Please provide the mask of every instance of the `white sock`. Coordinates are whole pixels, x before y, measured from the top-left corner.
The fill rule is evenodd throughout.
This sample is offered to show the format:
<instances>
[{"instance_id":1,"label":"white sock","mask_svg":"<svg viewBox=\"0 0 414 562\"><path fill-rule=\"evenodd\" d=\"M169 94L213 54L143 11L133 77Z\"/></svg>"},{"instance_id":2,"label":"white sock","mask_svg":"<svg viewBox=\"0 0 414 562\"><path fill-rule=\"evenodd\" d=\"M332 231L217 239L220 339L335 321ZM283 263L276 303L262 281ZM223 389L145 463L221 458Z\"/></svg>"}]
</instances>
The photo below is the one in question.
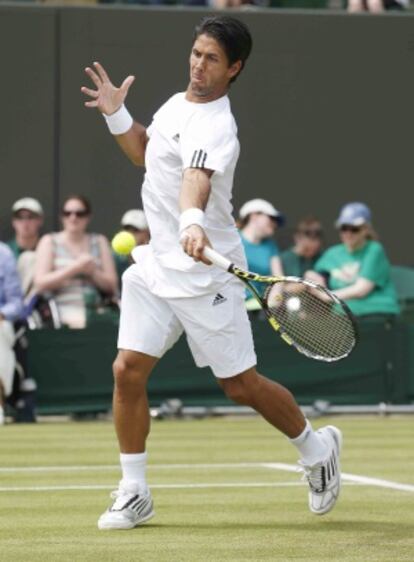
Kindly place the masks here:
<instances>
[{"instance_id":1,"label":"white sock","mask_svg":"<svg viewBox=\"0 0 414 562\"><path fill-rule=\"evenodd\" d=\"M309 421L306 419L306 425L302 433L297 437L289 440L296 447L300 454L303 461L307 464L311 465L325 458L328 453L328 447L320 437L313 429Z\"/></svg>"},{"instance_id":2,"label":"white sock","mask_svg":"<svg viewBox=\"0 0 414 562\"><path fill-rule=\"evenodd\" d=\"M135 488L145 491L147 490L146 475L147 453L130 454L120 453L120 461L122 472L122 479L121 484L130 489Z\"/></svg>"}]
</instances>

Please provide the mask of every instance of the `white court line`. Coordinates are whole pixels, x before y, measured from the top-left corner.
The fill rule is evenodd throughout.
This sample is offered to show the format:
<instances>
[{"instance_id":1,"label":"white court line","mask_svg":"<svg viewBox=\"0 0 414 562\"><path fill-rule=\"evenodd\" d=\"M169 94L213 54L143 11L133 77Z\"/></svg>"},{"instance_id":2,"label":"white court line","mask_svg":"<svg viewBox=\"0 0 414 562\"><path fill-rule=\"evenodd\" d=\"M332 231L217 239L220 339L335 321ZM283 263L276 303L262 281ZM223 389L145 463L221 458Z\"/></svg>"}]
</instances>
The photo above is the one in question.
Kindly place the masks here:
<instances>
[{"instance_id":1,"label":"white court line","mask_svg":"<svg viewBox=\"0 0 414 562\"><path fill-rule=\"evenodd\" d=\"M215 483L181 484L150 484L151 490L156 489L198 489L231 488L272 488L295 487L306 486L305 482L299 481L293 482L289 481L287 482L242 482ZM73 491L96 490L113 490L115 485L63 485L61 486L37 486L15 487L0 487L0 492L52 491ZM361 485L359 484L350 482L349 485Z\"/></svg>"},{"instance_id":2,"label":"white court line","mask_svg":"<svg viewBox=\"0 0 414 562\"><path fill-rule=\"evenodd\" d=\"M342 473L342 480L359 484L364 485L380 487L397 490L410 492L414 493L414 485L400 483L386 480L382 479L374 478L346 473Z\"/></svg>"},{"instance_id":3,"label":"white court line","mask_svg":"<svg viewBox=\"0 0 414 562\"><path fill-rule=\"evenodd\" d=\"M342 473L342 481L355 483L363 485L378 487L410 492L414 493L414 485L400 483L382 479L347 473ZM292 472L296 470L296 466L282 463L263 463L262 466L272 469Z\"/></svg>"},{"instance_id":4,"label":"white court line","mask_svg":"<svg viewBox=\"0 0 414 562\"><path fill-rule=\"evenodd\" d=\"M39 466L17 467L0 467L0 473L27 472L62 472L85 471L93 471L120 470L120 465L61 465L59 466ZM234 468L266 468L268 463L193 463L182 464L151 464L147 465L147 469L182 469L203 468L207 469ZM281 467L283 463L269 463L273 465L280 464ZM295 466L293 465L285 465L288 466Z\"/></svg>"},{"instance_id":5,"label":"white court line","mask_svg":"<svg viewBox=\"0 0 414 562\"><path fill-rule=\"evenodd\" d=\"M282 463L210 463L208 464L155 464L147 466L150 469L185 469L200 468L204 469L241 468L263 468L291 472L297 472L297 465ZM61 472L109 470L120 470L118 465L79 465L74 466L48 466L26 467L0 467L0 473L27 472ZM414 485L395 482L366 476L347 473L342 473L342 481L363 485L386 488L414 493ZM22 491L74 489L112 489L105 486L101 487L81 487L77 486L71 487L64 486L62 487L42 487L14 488L6 487L0 488L0 491ZM199 487L202 485L179 485L185 487ZM276 487L278 483L268 483L268 486L272 485ZM256 485L264 485L265 483L256 483ZM165 488L169 485L158 485ZM238 484L245 487L248 484ZM213 487L218 485L210 485Z\"/></svg>"}]
</instances>

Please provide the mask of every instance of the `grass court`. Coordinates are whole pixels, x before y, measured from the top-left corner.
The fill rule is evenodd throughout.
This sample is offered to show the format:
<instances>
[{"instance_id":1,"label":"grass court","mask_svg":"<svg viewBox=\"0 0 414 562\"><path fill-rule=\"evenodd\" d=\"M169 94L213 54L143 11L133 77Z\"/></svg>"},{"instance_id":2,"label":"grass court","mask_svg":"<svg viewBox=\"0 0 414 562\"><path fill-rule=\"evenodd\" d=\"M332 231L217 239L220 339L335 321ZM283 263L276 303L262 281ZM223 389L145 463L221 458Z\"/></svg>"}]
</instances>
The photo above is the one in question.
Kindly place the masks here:
<instances>
[{"instance_id":1,"label":"grass court","mask_svg":"<svg viewBox=\"0 0 414 562\"><path fill-rule=\"evenodd\" d=\"M109 492L115 488L119 479L117 445L111 422L48 422L35 425L10 425L0 428L0 559L5 562L26 561L173 562L278 561L293 560L326 562L330 561L393 562L414 560L414 424L411 416L327 418L315 420L314 428L332 422L342 429L344 436L342 467L345 474L341 497L334 511L322 517L312 515L307 509L307 489L293 468L298 456L285 438L259 418L218 418L198 420L154 421L149 442L149 482L152 487L156 517L142 527L129 531L97 531L96 520L110 502Z\"/></svg>"}]
</instances>

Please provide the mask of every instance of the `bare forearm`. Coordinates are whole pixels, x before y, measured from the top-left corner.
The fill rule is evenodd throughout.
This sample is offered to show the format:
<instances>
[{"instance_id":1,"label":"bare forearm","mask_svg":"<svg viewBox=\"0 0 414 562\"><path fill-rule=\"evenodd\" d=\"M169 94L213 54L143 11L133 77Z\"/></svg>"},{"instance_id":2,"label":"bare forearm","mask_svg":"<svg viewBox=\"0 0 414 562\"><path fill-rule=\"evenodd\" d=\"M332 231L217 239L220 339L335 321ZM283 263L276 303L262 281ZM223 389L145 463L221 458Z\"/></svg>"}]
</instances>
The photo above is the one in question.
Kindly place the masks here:
<instances>
[{"instance_id":1,"label":"bare forearm","mask_svg":"<svg viewBox=\"0 0 414 562\"><path fill-rule=\"evenodd\" d=\"M191 208L198 208L204 210L207 204L211 189L210 179L210 175L203 170L191 169L186 170L184 175L180 194L179 203L181 212Z\"/></svg>"},{"instance_id":2,"label":"bare forearm","mask_svg":"<svg viewBox=\"0 0 414 562\"><path fill-rule=\"evenodd\" d=\"M97 288L105 293L114 294L116 293L117 285L117 280L112 275L101 270L97 269L92 276L91 280Z\"/></svg>"},{"instance_id":3,"label":"bare forearm","mask_svg":"<svg viewBox=\"0 0 414 562\"><path fill-rule=\"evenodd\" d=\"M119 135L114 135L114 137L120 147L130 160L137 166L143 166L145 163L145 152L148 139L146 132L146 128L135 120L132 126L126 133Z\"/></svg>"},{"instance_id":4,"label":"bare forearm","mask_svg":"<svg viewBox=\"0 0 414 562\"><path fill-rule=\"evenodd\" d=\"M77 273L77 269L73 266L68 266L68 267L35 276L34 283L35 287L38 292L50 291L59 289L70 279L74 277Z\"/></svg>"},{"instance_id":5,"label":"bare forearm","mask_svg":"<svg viewBox=\"0 0 414 562\"><path fill-rule=\"evenodd\" d=\"M360 278L353 285L339 289L333 291L338 297L344 300L351 299L358 299L363 298L369 294L373 290L375 286L372 282L366 279Z\"/></svg>"}]
</instances>

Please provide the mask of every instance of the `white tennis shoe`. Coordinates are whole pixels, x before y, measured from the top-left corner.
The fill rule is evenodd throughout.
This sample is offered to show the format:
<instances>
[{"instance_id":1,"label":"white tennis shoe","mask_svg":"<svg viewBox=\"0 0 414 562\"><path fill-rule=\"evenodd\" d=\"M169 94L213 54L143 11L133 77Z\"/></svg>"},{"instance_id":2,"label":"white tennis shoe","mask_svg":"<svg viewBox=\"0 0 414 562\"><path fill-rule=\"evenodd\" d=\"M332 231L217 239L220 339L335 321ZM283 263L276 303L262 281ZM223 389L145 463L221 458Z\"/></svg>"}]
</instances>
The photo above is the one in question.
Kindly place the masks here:
<instances>
[{"instance_id":1,"label":"white tennis shoe","mask_svg":"<svg viewBox=\"0 0 414 562\"><path fill-rule=\"evenodd\" d=\"M329 452L325 459L310 466L300 459L299 464L309 485L309 507L311 512L318 515L323 515L333 509L339 496L341 484L341 472L339 459L342 445L342 434L340 430L334 426L327 426L320 429L316 432L328 446Z\"/></svg>"},{"instance_id":2,"label":"white tennis shoe","mask_svg":"<svg viewBox=\"0 0 414 562\"><path fill-rule=\"evenodd\" d=\"M111 507L106 510L101 516L98 521L98 528L101 530L122 530L131 529L149 520L155 515L152 498L149 490L144 492L133 489L129 489L124 484L120 484L119 488L111 493L111 498L115 500Z\"/></svg>"}]
</instances>

